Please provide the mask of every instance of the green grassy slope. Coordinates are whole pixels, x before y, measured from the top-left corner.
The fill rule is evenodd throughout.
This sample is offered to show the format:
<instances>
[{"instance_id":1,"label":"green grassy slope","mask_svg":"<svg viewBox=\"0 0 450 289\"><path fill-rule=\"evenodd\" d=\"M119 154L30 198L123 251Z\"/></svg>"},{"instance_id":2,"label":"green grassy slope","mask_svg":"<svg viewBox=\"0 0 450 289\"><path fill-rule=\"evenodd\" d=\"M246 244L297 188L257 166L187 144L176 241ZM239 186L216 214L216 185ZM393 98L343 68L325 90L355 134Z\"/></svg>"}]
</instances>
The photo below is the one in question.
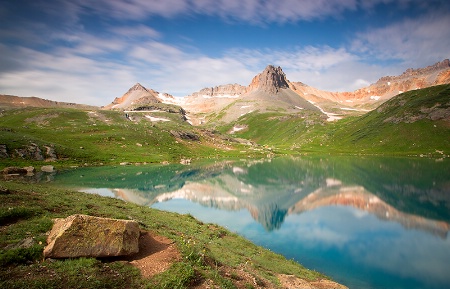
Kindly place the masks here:
<instances>
[{"instance_id":1,"label":"green grassy slope","mask_svg":"<svg viewBox=\"0 0 450 289\"><path fill-rule=\"evenodd\" d=\"M351 117L335 122L328 122L313 113L305 114L288 115L280 113L268 113L260 114L256 112L243 116L236 122L220 128L221 132L227 132L235 125L245 126L246 129L235 133L236 136L250 139L262 145L269 145L277 147L281 151L287 152L291 151L327 153L349 153L404 154L435 154L450 153L450 120L448 114L450 103L450 85L442 85L408 92L395 97L381 106L377 109L359 117Z\"/></svg>"},{"instance_id":2,"label":"green grassy slope","mask_svg":"<svg viewBox=\"0 0 450 289\"><path fill-rule=\"evenodd\" d=\"M259 287L274 288L279 287L278 274L291 274L306 280L316 280L325 278L322 274L306 269L297 263L256 245L233 233L216 225L203 223L188 215L181 215L157 210L128 203L118 199L108 198L61 189L48 184L37 184L29 185L0 181L0 223L1 227L0 242L0 288L195 288L205 282L215 288L253 288L255 281ZM149 279L143 279L135 268L118 260L98 260L91 258L60 260L42 260L42 253L46 238L46 232L52 228L52 218L66 217L73 214L81 214L122 219L132 219L138 221L142 229L167 237L176 244L181 256L168 270ZM26 248L18 246L23 239L32 239L31 246Z\"/></svg>"},{"instance_id":3,"label":"green grassy slope","mask_svg":"<svg viewBox=\"0 0 450 289\"><path fill-rule=\"evenodd\" d=\"M223 157L257 157L266 155L268 151L264 147L275 148L275 153L303 153L307 152L326 153L400 154L404 155L450 154L450 130L449 111L450 85L442 85L408 92L393 98L375 110L360 117L351 117L335 122L326 122L325 117L316 112L304 111L294 114L287 114L282 112L248 113L232 123L214 127L219 133L215 133L202 127L193 127L183 120L183 116L173 107L164 107L158 112L152 112L152 116L171 120L164 122L150 122L143 112L133 112L129 114L134 121L126 120L124 113L115 111L69 109L57 108L28 108L3 111L0 116L0 144L6 145L9 154L13 155L15 150L34 143L41 147L46 146L53 146L61 161L65 159L67 164L116 164L122 162L177 162L183 158L201 159ZM233 141L233 138L242 138L254 141L262 147L250 148ZM3 166L29 163L29 160L15 159L1 159ZM197 135L199 140L180 138L180 135ZM235 125L243 129L230 134Z\"/></svg>"},{"instance_id":4,"label":"green grassy slope","mask_svg":"<svg viewBox=\"0 0 450 289\"><path fill-rule=\"evenodd\" d=\"M255 112L244 115L235 122L219 128L222 133L227 133L235 126L245 127L245 129L234 133L234 136L252 140L262 145L275 146L283 148L289 148L289 147L310 142L312 137L323 132L324 121L319 113L308 111L295 114L286 114L278 112L273 112L263 113Z\"/></svg>"},{"instance_id":5,"label":"green grassy slope","mask_svg":"<svg viewBox=\"0 0 450 289\"><path fill-rule=\"evenodd\" d=\"M441 154L442 150L446 154L450 154L450 119L448 113L450 105L450 85L442 85L424 89L407 92L395 97L382 105L377 109L368 113L361 117L344 120L337 123L329 130L327 138L327 145L338 151L352 151L366 153L389 153L412 154Z\"/></svg>"},{"instance_id":6,"label":"green grassy slope","mask_svg":"<svg viewBox=\"0 0 450 289\"><path fill-rule=\"evenodd\" d=\"M35 143L43 150L43 146L53 146L61 161L66 159L66 163L82 164L86 162L90 164L116 164L122 162L144 162L151 163L167 161L176 162L183 158L208 158L223 155L232 157L239 156L243 149L240 145L215 137L201 129L193 127L183 120L181 113L153 112L152 116L171 120L162 122L150 122L142 112L133 112L129 113L133 121L126 120L124 112L96 110L87 111L76 109L46 108L27 108L4 111L0 118L0 144L6 145L9 154L13 156L14 150ZM20 164L30 161L17 158L11 159L1 159L5 165L16 163ZM197 135L198 140L180 137L180 135Z\"/></svg>"}]
</instances>

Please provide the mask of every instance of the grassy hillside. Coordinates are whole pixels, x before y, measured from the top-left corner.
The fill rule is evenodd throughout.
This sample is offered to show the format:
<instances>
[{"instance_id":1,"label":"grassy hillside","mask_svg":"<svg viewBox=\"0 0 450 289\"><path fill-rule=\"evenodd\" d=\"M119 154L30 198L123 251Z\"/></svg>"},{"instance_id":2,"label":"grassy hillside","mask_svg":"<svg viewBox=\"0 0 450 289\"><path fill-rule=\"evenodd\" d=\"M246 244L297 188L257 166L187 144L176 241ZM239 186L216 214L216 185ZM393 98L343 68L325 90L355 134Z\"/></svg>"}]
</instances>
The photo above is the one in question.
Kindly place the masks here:
<instances>
[{"instance_id":1,"label":"grassy hillside","mask_svg":"<svg viewBox=\"0 0 450 289\"><path fill-rule=\"evenodd\" d=\"M243 138L252 140L262 145L275 146L283 148L288 148L300 144L305 144L311 141L310 138L323 132L324 120L322 116L316 112L309 111L293 114L288 114L277 112L258 113L257 111L240 117L237 121L219 128L222 133L230 132L235 127L242 127L243 129L234 133L234 135Z\"/></svg>"},{"instance_id":2,"label":"grassy hillside","mask_svg":"<svg viewBox=\"0 0 450 289\"><path fill-rule=\"evenodd\" d=\"M377 109L359 117L351 117L335 122L328 122L313 113L288 115L280 113L270 113L260 114L256 112L242 117L236 122L221 128L222 132L230 131L234 125L246 128L234 134L239 137L248 138L262 145L274 146L281 152L353 153L400 154L406 155L435 154L450 154L450 85L442 85L408 92L395 97L381 106Z\"/></svg>"},{"instance_id":3,"label":"grassy hillside","mask_svg":"<svg viewBox=\"0 0 450 289\"><path fill-rule=\"evenodd\" d=\"M79 164L116 164L122 162L177 162L183 158L208 158L221 156L234 157L248 154L245 146L224 139L208 131L193 127L183 120L183 116L175 111L171 112L163 111L151 113L153 118L163 118L171 121L150 122L143 112L129 112L130 119L126 119L124 112L97 110L89 110L50 108L25 108L3 111L0 120L0 144L6 145L10 156L15 155L15 150L25 147L31 143L37 144L42 150L46 149L42 146L50 146L54 148L61 162ZM0 160L6 165L26 163L30 161L19 157Z\"/></svg>"},{"instance_id":4,"label":"grassy hillside","mask_svg":"<svg viewBox=\"0 0 450 289\"><path fill-rule=\"evenodd\" d=\"M406 92L388 101L375 110L368 113L361 117L348 119L336 123L328 132L326 142L329 146L338 151L353 151L365 153L382 153L419 154L450 154L450 85L442 85L424 89Z\"/></svg>"},{"instance_id":5,"label":"grassy hillside","mask_svg":"<svg viewBox=\"0 0 450 289\"><path fill-rule=\"evenodd\" d=\"M0 288L207 288L198 286L204 283L215 288L279 288L278 274L289 274L310 281L326 278L319 273L306 269L297 263L257 246L217 225L202 223L190 216L160 211L128 203L118 199L108 198L60 189L50 185L38 184L28 185L0 181ZM175 262L168 270L149 279L143 279L135 268L119 260L98 260L91 258L60 260L41 260L46 237L45 233L51 229L53 218L66 217L73 214L85 214L94 216L137 220L141 228L169 238L176 244L182 258ZM32 240L29 247L21 246L23 240Z\"/></svg>"},{"instance_id":6,"label":"grassy hillside","mask_svg":"<svg viewBox=\"0 0 450 289\"><path fill-rule=\"evenodd\" d=\"M155 122L150 121L147 112L131 112L128 120L123 112L114 111L53 108L27 108L2 111L0 118L0 145L6 145L10 158L0 159L4 166L29 164L31 160L17 156L16 149L22 149L34 143L44 151L46 146L55 149L60 162L67 164L117 164L123 162L143 163L178 162L184 158L198 159L266 156L270 152L287 154L304 153L343 153L424 155L433 154L442 155L450 153L450 85L442 85L419 90L411 91L395 97L375 110L359 117L351 117L335 122L327 122L321 113L306 110L293 114L277 111L261 113L257 111L241 116L237 121L216 127L194 127L185 122L182 113L173 107L163 107L151 112L152 117L168 120ZM250 146L239 143L238 138L250 140L258 144Z\"/></svg>"}]
</instances>

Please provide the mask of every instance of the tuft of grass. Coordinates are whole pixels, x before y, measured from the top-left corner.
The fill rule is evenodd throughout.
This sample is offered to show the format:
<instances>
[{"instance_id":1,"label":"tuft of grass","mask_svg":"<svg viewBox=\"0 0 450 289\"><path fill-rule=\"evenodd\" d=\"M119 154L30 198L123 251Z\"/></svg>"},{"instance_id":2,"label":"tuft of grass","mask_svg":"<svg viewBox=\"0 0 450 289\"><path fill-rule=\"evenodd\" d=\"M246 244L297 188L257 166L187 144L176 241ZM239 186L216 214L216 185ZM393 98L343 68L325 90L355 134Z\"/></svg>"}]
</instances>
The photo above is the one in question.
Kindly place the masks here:
<instances>
[{"instance_id":1,"label":"tuft of grass","mask_svg":"<svg viewBox=\"0 0 450 289\"><path fill-rule=\"evenodd\" d=\"M14 264L24 264L28 262L31 262L42 259L43 255L43 245L36 245L29 248L19 248L7 250L0 250L0 266L4 266Z\"/></svg>"},{"instance_id":2,"label":"tuft of grass","mask_svg":"<svg viewBox=\"0 0 450 289\"><path fill-rule=\"evenodd\" d=\"M138 270L135 268L119 262L111 263L104 263L93 258L79 258L61 261L37 263L27 266L7 267L5 271L0 274L0 285L4 288L99 288L140 288L142 285ZM5 278L7 273L10 278Z\"/></svg>"},{"instance_id":3,"label":"tuft of grass","mask_svg":"<svg viewBox=\"0 0 450 289\"><path fill-rule=\"evenodd\" d=\"M9 225L7 224L15 222L21 219L26 219L30 218L37 213L35 209L22 206L17 206L19 207L10 207L6 208L4 207L0 209L0 226Z\"/></svg>"},{"instance_id":4,"label":"tuft of grass","mask_svg":"<svg viewBox=\"0 0 450 289\"><path fill-rule=\"evenodd\" d=\"M191 263L187 262L179 262L174 264L166 271L154 277L147 286L146 288L162 289L166 289L170 288L177 289L187 288L189 284L193 283L196 279L196 275L195 270Z\"/></svg>"}]
</instances>

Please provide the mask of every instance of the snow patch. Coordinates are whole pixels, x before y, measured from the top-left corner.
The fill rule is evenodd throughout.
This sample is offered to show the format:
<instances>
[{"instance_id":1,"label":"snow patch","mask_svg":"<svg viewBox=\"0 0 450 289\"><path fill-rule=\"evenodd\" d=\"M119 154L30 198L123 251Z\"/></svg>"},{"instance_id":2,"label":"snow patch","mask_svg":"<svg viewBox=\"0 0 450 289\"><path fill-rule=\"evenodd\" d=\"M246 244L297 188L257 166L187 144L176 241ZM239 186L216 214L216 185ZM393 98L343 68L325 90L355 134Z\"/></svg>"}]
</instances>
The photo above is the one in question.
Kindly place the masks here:
<instances>
[{"instance_id":1,"label":"snow patch","mask_svg":"<svg viewBox=\"0 0 450 289\"><path fill-rule=\"evenodd\" d=\"M232 95L224 94L222 95L217 95L213 96L209 95L202 95L202 97L206 99L215 98L237 98L241 95Z\"/></svg>"},{"instance_id":2,"label":"snow patch","mask_svg":"<svg viewBox=\"0 0 450 289\"><path fill-rule=\"evenodd\" d=\"M342 119L342 116L340 116L337 114L325 112L323 111L328 117L327 120L328 122L332 122L333 121Z\"/></svg>"},{"instance_id":3,"label":"snow patch","mask_svg":"<svg viewBox=\"0 0 450 289\"><path fill-rule=\"evenodd\" d=\"M310 101L310 103L315 105L323 114L327 115L327 121L329 122L342 119L342 117L337 114L331 113L325 111L320 107L314 104L314 102L308 100L309 103Z\"/></svg>"},{"instance_id":4,"label":"snow patch","mask_svg":"<svg viewBox=\"0 0 450 289\"><path fill-rule=\"evenodd\" d=\"M243 109L251 107L251 105L244 105L246 106L241 106L241 109Z\"/></svg>"},{"instance_id":5,"label":"snow patch","mask_svg":"<svg viewBox=\"0 0 450 289\"><path fill-rule=\"evenodd\" d=\"M168 97L165 95L159 92L158 97L163 103L169 104L173 104L178 105L184 104L185 101L184 98L180 97Z\"/></svg>"},{"instance_id":6,"label":"snow patch","mask_svg":"<svg viewBox=\"0 0 450 289\"><path fill-rule=\"evenodd\" d=\"M251 110L247 112L241 114L240 116L242 116L246 114L252 113L254 110Z\"/></svg>"},{"instance_id":7,"label":"snow patch","mask_svg":"<svg viewBox=\"0 0 450 289\"><path fill-rule=\"evenodd\" d=\"M149 115L145 115L146 118L150 119L150 121L154 122L161 121L165 122L170 121L169 119L161 118L153 117Z\"/></svg>"},{"instance_id":8,"label":"snow patch","mask_svg":"<svg viewBox=\"0 0 450 289\"><path fill-rule=\"evenodd\" d=\"M297 106L294 107L300 110L303 110L304 108Z\"/></svg>"},{"instance_id":9,"label":"snow patch","mask_svg":"<svg viewBox=\"0 0 450 289\"><path fill-rule=\"evenodd\" d=\"M246 128L244 127L234 126L230 132L231 134L242 130Z\"/></svg>"},{"instance_id":10,"label":"snow patch","mask_svg":"<svg viewBox=\"0 0 450 289\"><path fill-rule=\"evenodd\" d=\"M352 103L354 102L351 100L345 100L345 102Z\"/></svg>"},{"instance_id":11,"label":"snow patch","mask_svg":"<svg viewBox=\"0 0 450 289\"><path fill-rule=\"evenodd\" d=\"M380 98L380 96L370 96L370 99L373 100L378 101Z\"/></svg>"}]
</instances>

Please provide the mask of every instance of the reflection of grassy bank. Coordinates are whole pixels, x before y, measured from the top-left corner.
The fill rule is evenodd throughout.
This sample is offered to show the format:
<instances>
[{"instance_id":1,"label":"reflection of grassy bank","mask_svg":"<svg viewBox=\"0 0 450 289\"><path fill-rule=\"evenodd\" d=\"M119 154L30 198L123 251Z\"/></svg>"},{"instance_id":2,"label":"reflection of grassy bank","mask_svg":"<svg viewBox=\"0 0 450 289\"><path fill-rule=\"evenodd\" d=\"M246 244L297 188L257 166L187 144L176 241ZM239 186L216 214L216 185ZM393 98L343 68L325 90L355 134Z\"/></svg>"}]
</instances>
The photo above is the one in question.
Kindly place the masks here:
<instances>
[{"instance_id":1,"label":"reflection of grassy bank","mask_svg":"<svg viewBox=\"0 0 450 289\"><path fill-rule=\"evenodd\" d=\"M1 224L0 245L0 264L2 268L0 275L0 287L5 288L60 288L62 283L66 288L183 288L192 286L208 279L221 288L238 288L238 283L246 288L253 288L254 284L241 278L243 272L260 286L269 287L278 285L277 274L292 274L305 279L312 280L324 277L320 274L306 269L294 262L255 245L244 239L218 226L200 222L190 216L181 216L177 214L164 212L124 202L120 200L64 190L50 185L28 185L8 182L4 182L0 185L9 191L2 189L0 196L0 220ZM175 242L183 257L181 261L177 262L167 271L148 280L141 279L135 268L119 262L106 263L92 259L82 259L50 262L41 260L46 237L45 233L51 228L52 218L69 216L76 213L123 219L134 219L140 222L142 228L170 238ZM15 245L28 237L32 243L31 248L13 249Z\"/></svg>"}]
</instances>

